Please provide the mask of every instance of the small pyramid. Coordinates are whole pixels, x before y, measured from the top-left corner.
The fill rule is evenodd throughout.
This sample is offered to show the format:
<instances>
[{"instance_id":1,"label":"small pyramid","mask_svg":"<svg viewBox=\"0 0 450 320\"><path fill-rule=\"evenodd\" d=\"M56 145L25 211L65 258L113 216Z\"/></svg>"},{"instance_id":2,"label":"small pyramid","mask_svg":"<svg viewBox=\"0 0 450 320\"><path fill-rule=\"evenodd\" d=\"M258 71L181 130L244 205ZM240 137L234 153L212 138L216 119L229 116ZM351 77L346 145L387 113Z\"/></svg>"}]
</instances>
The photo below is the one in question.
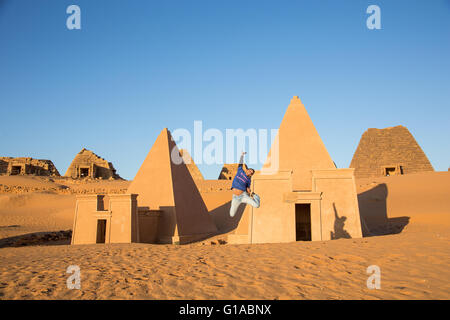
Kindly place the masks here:
<instances>
[{"instance_id":1,"label":"small pyramid","mask_svg":"<svg viewBox=\"0 0 450 320\"><path fill-rule=\"evenodd\" d=\"M278 134L272 146L267 159L263 167L263 171L272 169L276 171L293 171L293 190L311 190L312 186L312 177L311 170L332 169L336 167L305 108L298 96L293 96L279 128ZM278 145L278 158L274 152ZM274 156L272 160L272 153Z\"/></svg>"},{"instance_id":2,"label":"small pyramid","mask_svg":"<svg viewBox=\"0 0 450 320\"><path fill-rule=\"evenodd\" d=\"M185 149L180 149L180 154L189 171L191 175L194 180L204 180L204 178L201 172L190 155L190 153Z\"/></svg>"},{"instance_id":3,"label":"small pyramid","mask_svg":"<svg viewBox=\"0 0 450 320\"><path fill-rule=\"evenodd\" d=\"M132 194L138 194L138 203L140 207L148 207L153 210L161 210L161 215L158 226L158 236L159 242L169 243L178 241L189 242L217 232L212 216L210 216L201 196L187 167L183 161L177 161L178 165L171 160L171 154L181 160L181 155L167 128L164 128L161 132L126 192Z\"/></svg>"}]
</instances>

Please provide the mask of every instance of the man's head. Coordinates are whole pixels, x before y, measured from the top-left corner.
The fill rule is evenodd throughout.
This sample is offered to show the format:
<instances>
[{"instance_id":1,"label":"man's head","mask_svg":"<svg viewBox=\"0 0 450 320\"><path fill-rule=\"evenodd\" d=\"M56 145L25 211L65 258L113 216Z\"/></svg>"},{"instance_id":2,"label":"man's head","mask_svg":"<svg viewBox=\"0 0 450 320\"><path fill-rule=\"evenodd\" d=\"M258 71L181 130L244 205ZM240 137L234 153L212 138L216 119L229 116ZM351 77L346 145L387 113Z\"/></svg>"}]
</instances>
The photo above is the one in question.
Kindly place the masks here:
<instances>
[{"instance_id":1,"label":"man's head","mask_svg":"<svg viewBox=\"0 0 450 320\"><path fill-rule=\"evenodd\" d=\"M255 172L255 170L251 168L247 168L249 169L245 170L246 175L249 177L251 177Z\"/></svg>"}]
</instances>

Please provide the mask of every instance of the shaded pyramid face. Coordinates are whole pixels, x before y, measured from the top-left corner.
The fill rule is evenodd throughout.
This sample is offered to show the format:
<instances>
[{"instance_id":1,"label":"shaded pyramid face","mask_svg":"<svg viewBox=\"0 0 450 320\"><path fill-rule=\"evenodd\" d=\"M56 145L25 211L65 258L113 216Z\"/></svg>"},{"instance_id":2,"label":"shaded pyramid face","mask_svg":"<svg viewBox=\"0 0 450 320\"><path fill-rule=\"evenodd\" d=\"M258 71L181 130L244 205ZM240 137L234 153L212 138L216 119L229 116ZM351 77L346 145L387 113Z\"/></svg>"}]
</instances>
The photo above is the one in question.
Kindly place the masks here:
<instances>
[{"instance_id":1,"label":"shaded pyramid face","mask_svg":"<svg viewBox=\"0 0 450 320\"><path fill-rule=\"evenodd\" d=\"M164 237L188 235L208 233L215 233L217 230L212 218L209 214L201 196L186 165L183 161L176 161L179 165L171 161L171 154L179 156L179 151L168 130L164 128L158 137L129 187L126 193L133 193L138 194L138 205L141 207L148 207L153 210L161 209L162 213L158 227L158 233L160 237Z\"/></svg>"},{"instance_id":2,"label":"shaded pyramid face","mask_svg":"<svg viewBox=\"0 0 450 320\"><path fill-rule=\"evenodd\" d=\"M281 123L278 134L273 143L267 159L263 167L263 172L280 171L293 171L293 190L312 190L312 180L311 169L334 169L335 166L325 146L300 99L295 95L289 105Z\"/></svg>"},{"instance_id":3,"label":"shaded pyramid face","mask_svg":"<svg viewBox=\"0 0 450 320\"><path fill-rule=\"evenodd\" d=\"M204 180L204 178L201 172L198 168L188 151L185 149L180 149L180 154L189 171L191 175L194 180Z\"/></svg>"}]
</instances>

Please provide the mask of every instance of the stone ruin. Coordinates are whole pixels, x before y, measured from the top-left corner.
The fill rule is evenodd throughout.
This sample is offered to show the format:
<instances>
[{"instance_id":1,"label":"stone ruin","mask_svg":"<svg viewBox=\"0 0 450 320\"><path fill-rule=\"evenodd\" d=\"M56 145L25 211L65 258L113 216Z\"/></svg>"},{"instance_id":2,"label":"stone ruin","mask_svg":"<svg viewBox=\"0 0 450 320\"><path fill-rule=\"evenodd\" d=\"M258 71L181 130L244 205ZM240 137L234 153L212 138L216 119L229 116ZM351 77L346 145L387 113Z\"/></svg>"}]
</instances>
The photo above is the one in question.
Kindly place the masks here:
<instances>
[{"instance_id":1,"label":"stone ruin","mask_svg":"<svg viewBox=\"0 0 450 320\"><path fill-rule=\"evenodd\" d=\"M406 127L400 125L398 126L381 129L371 128L364 132L351 162L350 167L355 169L355 177L361 178L398 175L421 172L434 171L433 167L425 154L413 136Z\"/></svg>"},{"instance_id":2,"label":"stone ruin","mask_svg":"<svg viewBox=\"0 0 450 320\"><path fill-rule=\"evenodd\" d=\"M51 160L35 159L28 157L19 157L15 158L11 157L0 157L0 174L7 175L26 175L49 176L60 176L59 172L54 165Z\"/></svg>"},{"instance_id":3,"label":"stone ruin","mask_svg":"<svg viewBox=\"0 0 450 320\"><path fill-rule=\"evenodd\" d=\"M239 164L224 164L219 175L218 179L221 180L233 180L233 179L237 172Z\"/></svg>"},{"instance_id":4,"label":"stone ruin","mask_svg":"<svg viewBox=\"0 0 450 320\"><path fill-rule=\"evenodd\" d=\"M84 148L75 156L75 157L64 176L69 177L76 179L82 178L103 179L122 179L117 173L112 163L100 157L93 152Z\"/></svg>"}]
</instances>

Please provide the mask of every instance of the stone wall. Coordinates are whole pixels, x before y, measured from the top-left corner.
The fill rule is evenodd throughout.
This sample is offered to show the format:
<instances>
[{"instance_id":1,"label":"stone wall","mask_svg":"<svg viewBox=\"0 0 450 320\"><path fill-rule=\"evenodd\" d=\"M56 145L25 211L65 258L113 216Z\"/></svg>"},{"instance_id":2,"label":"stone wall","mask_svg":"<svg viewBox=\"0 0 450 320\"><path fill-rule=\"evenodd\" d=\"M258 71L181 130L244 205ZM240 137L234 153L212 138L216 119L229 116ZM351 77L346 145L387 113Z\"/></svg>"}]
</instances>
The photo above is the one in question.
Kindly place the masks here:
<instances>
[{"instance_id":1,"label":"stone wall","mask_svg":"<svg viewBox=\"0 0 450 320\"><path fill-rule=\"evenodd\" d=\"M355 169L355 177L360 178L404 174L428 171L434 171L433 167L425 154L415 139L405 126L399 126L382 129L370 128L363 134L351 162L350 167Z\"/></svg>"},{"instance_id":2,"label":"stone wall","mask_svg":"<svg viewBox=\"0 0 450 320\"><path fill-rule=\"evenodd\" d=\"M19 157L15 158L11 157L0 157L0 174L11 175L26 175L49 176L60 176L59 172L54 165L51 160L34 159L30 157Z\"/></svg>"},{"instance_id":3,"label":"stone wall","mask_svg":"<svg viewBox=\"0 0 450 320\"><path fill-rule=\"evenodd\" d=\"M2 157L1 159L0 157L0 174L5 174L7 173L8 165L9 162L3 159L6 159Z\"/></svg>"}]
</instances>

